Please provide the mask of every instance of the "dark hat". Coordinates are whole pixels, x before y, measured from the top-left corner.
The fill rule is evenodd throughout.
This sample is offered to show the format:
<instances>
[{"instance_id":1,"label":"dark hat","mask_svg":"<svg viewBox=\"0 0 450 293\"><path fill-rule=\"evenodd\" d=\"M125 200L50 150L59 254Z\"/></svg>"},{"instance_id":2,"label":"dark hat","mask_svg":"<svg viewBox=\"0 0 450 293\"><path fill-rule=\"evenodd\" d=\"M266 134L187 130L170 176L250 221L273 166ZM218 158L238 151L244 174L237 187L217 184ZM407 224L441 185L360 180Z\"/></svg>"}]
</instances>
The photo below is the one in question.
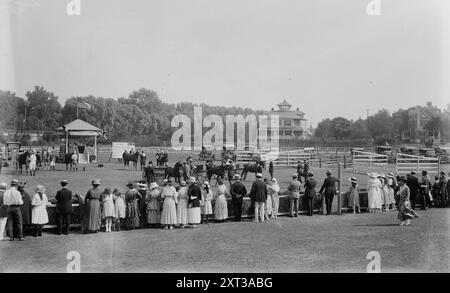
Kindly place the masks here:
<instances>
[{"instance_id":1,"label":"dark hat","mask_svg":"<svg viewBox=\"0 0 450 293\"><path fill-rule=\"evenodd\" d=\"M68 180L64 179L65 180L61 180L60 183L62 185L67 185L68 184Z\"/></svg>"},{"instance_id":2,"label":"dark hat","mask_svg":"<svg viewBox=\"0 0 450 293\"><path fill-rule=\"evenodd\" d=\"M12 179L11 182L11 186L17 186L19 183L20 182L16 179Z\"/></svg>"},{"instance_id":3,"label":"dark hat","mask_svg":"<svg viewBox=\"0 0 450 293\"><path fill-rule=\"evenodd\" d=\"M92 185L97 186L95 185L100 185L101 184L99 179L95 179L92 181Z\"/></svg>"},{"instance_id":4,"label":"dark hat","mask_svg":"<svg viewBox=\"0 0 450 293\"><path fill-rule=\"evenodd\" d=\"M311 172L309 172L308 175L308 177L314 177L314 174Z\"/></svg>"},{"instance_id":5,"label":"dark hat","mask_svg":"<svg viewBox=\"0 0 450 293\"><path fill-rule=\"evenodd\" d=\"M327 170L326 173L327 175L331 175L332 174L331 170Z\"/></svg>"},{"instance_id":6,"label":"dark hat","mask_svg":"<svg viewBox=\"0 0 450 293\"><path fill-rule=\"evenodd\" d=\"M396 180L406 182L407 180L405 176L401 176Z\"/></svg>"},{"instance_id":7,"label":"dark hat","mask_svg":"<svg viewBox=\"0 0 450 293\"><path fill-rule=\"evenodd\" d=\"M417 173L415 171L411 171L410 173L411 175L415 175Z\"/></svg>"},{"instance_id":8,"label":"dark hat","mask_svg":"<svg viewBox=\"0 0 450 293\"><path fill-rule=\"evenodd\" d=\"M135 186L134 182L131 181L127 183L126 186L127 187L129 187L130 188Z\"/></svg>"},{"instance_id":9,"label":"dark hat","mask_svg":"<svg viewBox=\"0 0 450 293\"><path fill-rule=\"evenodd\" d=\"M22 182L18 183L17 187L22 188L26 186L26 182Z\"/></svg>"}]
</instances>

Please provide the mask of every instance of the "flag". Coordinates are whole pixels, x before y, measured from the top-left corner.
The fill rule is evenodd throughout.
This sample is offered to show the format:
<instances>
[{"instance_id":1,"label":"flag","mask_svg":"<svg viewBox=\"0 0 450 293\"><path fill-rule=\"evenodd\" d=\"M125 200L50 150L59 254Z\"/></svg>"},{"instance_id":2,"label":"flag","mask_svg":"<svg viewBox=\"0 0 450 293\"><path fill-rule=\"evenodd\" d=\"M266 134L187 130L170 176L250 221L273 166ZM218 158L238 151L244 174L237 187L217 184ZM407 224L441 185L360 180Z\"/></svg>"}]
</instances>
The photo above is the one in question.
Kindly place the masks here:
<instances>
[{"instance_id":1,"label":"flag","mask_svg":"<svg viewBox=\"0 0 450 293\"><path fill-rule=\"evenodd\" d=\"M85 109L90 110L92 107L93 106L83 101L78 101L80 102L76 102L76 104L75 104L77 108Z\"/></svg>"}]
</instances>

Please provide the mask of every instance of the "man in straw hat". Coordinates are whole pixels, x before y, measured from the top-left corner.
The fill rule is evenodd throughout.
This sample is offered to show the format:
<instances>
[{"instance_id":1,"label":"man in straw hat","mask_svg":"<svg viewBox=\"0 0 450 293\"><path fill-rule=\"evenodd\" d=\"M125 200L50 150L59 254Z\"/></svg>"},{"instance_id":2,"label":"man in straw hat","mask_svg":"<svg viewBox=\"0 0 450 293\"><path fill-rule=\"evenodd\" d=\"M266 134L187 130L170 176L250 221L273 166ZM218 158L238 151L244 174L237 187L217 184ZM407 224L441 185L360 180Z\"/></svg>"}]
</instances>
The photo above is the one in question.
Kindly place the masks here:
<instances>
[{"instance_id":1,"label":"man in straw hat","mask_svg":"<svg viewBox=\"0 0 450 293\"><path fill-rule=\"evenodd\" d=\"M292 179L288 187L289 200L290 204L290 217L298 217L299 201L300 195L301 183L298 179L298 174L292 174ZM295 216L294 213L294 209L295 211Z\"/></svg>"},{"instance_id":2,"label":"man in straw hat","mask_svg":"<svg viewBox=\"0 0 450 293\"><path fill-rule=\"evenodd\" d=\"M17 238L22 241L24 240L23 234L22 219L22 214L20 208L23 204L21 193L17 189L19 182L16 178L11 181L11 187L5 191L3 198L3 204L8 206L8 227L10 239L12 241Z\"/></svg>"},{"instance_id":3,"label":"man in straw hat","mask_svg":"<svg viewBox=\"0 0 450 293\"><path fill-rule=\"evenodd\" d=\"M264 222L265 207L265 203L267 199L267 186L263 181L262 179L263 177L261 173L257 173L256 176L256 181L254 182L253 183L250 195L254 202L255 206L254 211L255 215L255 219L254 222L258 222L259 221ZM259 216L260 220L257 220Z\"/></svg>"},{"instance_id":4,"label":"man in straw hat","mask_svg":"<svg viewBox=\"0 0 450 293\"><path fill-rule=\"evenodd\" d=\"M73 211L72 204L72 191L67 188L68 180L60 180L61 189L57 191L55 198L56 202L57 226L57 234L60 235L63 233L68 236L70 228L70 218Z\"/></svg>"},{"instance_id":5,"label":"man in straw hat","mask_svg":"<svg viewBox=\"0 0 450 293\"><path fill-rule=\"evenodd\" d=\"M241 221L242 212L243 198L247 193L247 191L245 185L240 181L241 177L239 174L235 174L233 178L233 182L230 187L231 201L233 208L234 215L235 219L235 221Z\"/></svg>"},{"instance_id":6,"label":"man in straw hat","mask_svg":"<svg viewBox=\"0 0 450 293\"><path fill-rule=\"evenodd\" d=\"M304 186L305 188L305 199L307 211L308 216L313 216L313 199L315 198L316 194L315 187L316 189L317 182L314 178L314 174L310 171L307 176L307 179Z\"/></svg>"},{"instance_id":7,"label":"man in straw hat","mask_svg":"<svg viewBox=\"0 0 450 293\"><path fill-rule=\"evenodd\" d=\"M328 177L326 177L322 186L319 192L321 195L324 191L325 198L326 210L326 214L329 215L331 214L331 211L333 199L336 193L336 183L340 181L339 180L333 176L331 170L327 170L326 175Z\"/></svg>"}]
</instances>

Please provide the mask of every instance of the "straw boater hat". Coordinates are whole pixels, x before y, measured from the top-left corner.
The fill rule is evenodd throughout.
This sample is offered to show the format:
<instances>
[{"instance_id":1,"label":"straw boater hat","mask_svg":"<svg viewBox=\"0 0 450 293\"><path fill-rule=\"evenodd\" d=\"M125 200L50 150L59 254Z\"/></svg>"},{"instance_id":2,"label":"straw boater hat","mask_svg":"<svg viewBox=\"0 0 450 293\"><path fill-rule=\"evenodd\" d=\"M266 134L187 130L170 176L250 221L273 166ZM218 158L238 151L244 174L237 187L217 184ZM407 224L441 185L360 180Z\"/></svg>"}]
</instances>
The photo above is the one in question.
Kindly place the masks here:
<instances>
[{"instance_id":1,"label":"straw boater hat","mask_svg":"<svg viewBox=\"0 0 450 293\"><path fill-rule=\"evenodd\" d=\"M19 183L20 182L16 179L12 179L11 182L10 186L11 185L12 186L17 186Z\"/></svg>"},{"instance_id":2,"label":"straw boater hat","mask_svg":"<svg viewBox=\"0 0 450 293\"><path fill-rule=\"evenodd\" d=\"M400 176L398 179L398 181L401 181L406 182L407 180L405 176Z\"/></svg>"},{"instance_id":3,"label":"straw boater hat","mask_svg":"<svg viewBox=\"0 0 450 293\"><path fill-rule=\"evenodd\" d=\"M180 186L186 186L186 181L182 180L180 183Z\"/></svg>"},{"instance_id":4,"label":"straw boater hat","mask_svg":"<svg viewBox=\"0 0 450 293\"><path fill-rule=\"evenodd\" d=\"M142 189L146 189L146 184L142 183L137 183L137 186Z\"/></svg>"},{"instance_id":5,"label":"straw boater hat","mask_svg":"<svg viewBox=\"0 0 450 293\"><path fill-rule=\"evenodd\" d=\"M67 185L68 184L68 180L64 179L60 181L60 184L63 185Z\"/></svg>"},{"instance_id":6,"label":"straw boater hat","mask_svg":"<svg viewBox=\"0 0 450 293\"><path fill-rule=\"evenodd\" d=\"M370 178L377 179L378 174L374 172L370 172L372 173L368 173L368 175Z\"/></svg>"},{"instance_id":7,"label":"straw boater hat","mask_svg":"<svg viewBox=\"0 0 450 293\"><path fill-rule=\"evenodd\" d=\"M262 173L257 173L256 176L258 178L262 178L263 177Z\"/></svg>"},{"instance_id":8,"label":"straw boater hat","mask_svg":"<svg viewBox=\"0 0 450 293\"><path fill-rule=\"evenodd\" d=\"M233 180L240 180L241 178L242 177L238 174L235 174L233 178Z\"/></svg>"},{"instance_id":9,"label":"straw boater hat","mask_svg":"<svg viewBox=\"0 0 450 293\"><path fill-rule=\"evenodd\" d=\"M395 178L395 177L392 173L388 173L386 176L386 177L391 178Z\"/></svg>"},{"instance_id":10,"label":"straw boater hat","mask_svg":"<svg viewBox=\"0 0 450 293\"><path fill-rule=\"evenodd\" d=\"M0 190L6 190L7 188L7 184L5 183L0 183Z\"/></svg>"},{"instance_id":11,"label":"straw boater hat","mask_svg":"<svg viewBox=\"0 0 450 293\"><path fill-rule=\"evenodd\" d=\"M154 189L158 187L159 186L156 182L152 182L149 187L150 189Z\"/></svg>"},{"instance_id":12,"label":"straw boater hat","mask_svg":"<svg viewBox=\"0 0 450 293\"><path fill-rule=\"evenodd\" d=\"M355 177L351 177L349 180L353 183L358 183L357 179Z\"/></svg>"},{"instance_id":13,"label":"straw boater hat","mask_svg":"<svg viewBox=\"0 0 450 293\"><path fill-rule=\"evenodd\" d=\"M92 185L96 186L101 184L99 179L96 179L92 181Z\"/></svg>"},{"instance_id":14,"label":"straw boater hat","mask_svg":"<svg viewBox=\"0 0 450 293\"><path fill-rule=\"evenodd\" d=\"M386 179L386 178L385 174L379 174L379 177L385 179Z\"/></svg>"}]
</instances>

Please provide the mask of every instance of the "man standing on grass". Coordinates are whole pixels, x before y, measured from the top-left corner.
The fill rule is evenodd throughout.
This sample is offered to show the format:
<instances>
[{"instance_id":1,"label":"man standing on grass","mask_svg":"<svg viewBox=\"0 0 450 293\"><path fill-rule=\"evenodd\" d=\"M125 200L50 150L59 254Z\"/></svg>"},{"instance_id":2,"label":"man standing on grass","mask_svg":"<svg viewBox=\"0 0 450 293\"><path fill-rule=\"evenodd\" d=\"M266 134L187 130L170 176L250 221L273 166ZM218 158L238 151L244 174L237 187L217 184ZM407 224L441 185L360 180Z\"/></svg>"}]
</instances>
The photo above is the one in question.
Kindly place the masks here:
<instances>
[{"instance_id":1,"label":"man standing on grass","mask_svg":"<svg viewBox=\"0 0 450 293\"><path fill-rule=\"evenodd\" d=\"M23 234L22 219L21 207L23 204L22 197L21 193L17 189L19 181L14 178L11 182L11 187L5 191L3 199L3 204L8 206L8 228L10 237L10 241L12 241L16 238L19 238L20 242L24 240Z\"/></svg>"},{"instance_id":2,"label":"man standing on grass","mask_svg":"<svg viewBox=\"0 0 450 293\"><path fill-rule=\"evenodd\" d=\"M411 208L414 210L417 202L419 187L420 187L419 183L419 179L415 176L416 174L416 172L415 171L411 171L410 176L409 174L406 181L406 185L409 187L410 193L410 198Z\"/></svg>"},{"instance_id":3,"label":"man standing on grass","mask_svg":"<svg viewBox=\"0 0 450 293\"><path fill-rule=\"evenodd\" d=\"M288 189L290 205L290 217L298 217L299 201L300 195L301 183L298 179L298 174L293 174L292 176L292 180L289 185ZM294 209L295 211L295 216L294 213Z\"/></svg>"},{"instance_id":4,"label":"man standing on grass","mask_svg":"<svg viewBox=\"0 0 450 293\"><path fill-rule=\"evenodd\" d=\"M324 182L319 192L321 195L324 191L325 193L325 197L326 211L327 215L331 215L331 211L333 199L336 193L336 183L339 182L339 179L335 178L332 174L330 170L326 171L327 178L325 178Z\"/></svg>"},{"instance_id":5,"label":"man standing on grass","mask_svg":"<svg viewBox=\"0 0 450 293\"><path fill-rule=\"evenodd\" d=\"M256 181L253 183L250 195L254 202L255 208L254 207L255 218L254 222L260 222L258 221L264 222L265 207L265 203L267 199L267 186L263 181L262 179L263 177L261 173L257 173L256 176ZM260 220L258 220L258 217L260 217Z\"/></svg>"},{"instance_id":6,"label":"man standing on grass","mask_svg":"<svg viewBox=\"0 0 450 293\"><path fill-rule=\"evenodd\" d=\"M62 189L58 191L55 198L56 202L56 207L57 221L58 219L57 226L57 234L60 235L63 233L68 236L70 228L70 218L73 211L72 204L72 191L67 188L68 182L67 180L61 180L60 184L61 184ZM63 225L65 226L63 230Z\"/></svg>"},{"instance_id":7,"label":"man standing on grass","mask_svg":"<svg viewBox=\"0 0 450 293\"><path fill-rule=\"evenodd\" d=\"M247 193L247 191L244 185L240 180L241 176L239 174L235 174L233 179L234 181L230 188L231 200L233 207L235 219L237 221L241 221L242 212L243 198Z\"/></svg>"}]
</instances>

